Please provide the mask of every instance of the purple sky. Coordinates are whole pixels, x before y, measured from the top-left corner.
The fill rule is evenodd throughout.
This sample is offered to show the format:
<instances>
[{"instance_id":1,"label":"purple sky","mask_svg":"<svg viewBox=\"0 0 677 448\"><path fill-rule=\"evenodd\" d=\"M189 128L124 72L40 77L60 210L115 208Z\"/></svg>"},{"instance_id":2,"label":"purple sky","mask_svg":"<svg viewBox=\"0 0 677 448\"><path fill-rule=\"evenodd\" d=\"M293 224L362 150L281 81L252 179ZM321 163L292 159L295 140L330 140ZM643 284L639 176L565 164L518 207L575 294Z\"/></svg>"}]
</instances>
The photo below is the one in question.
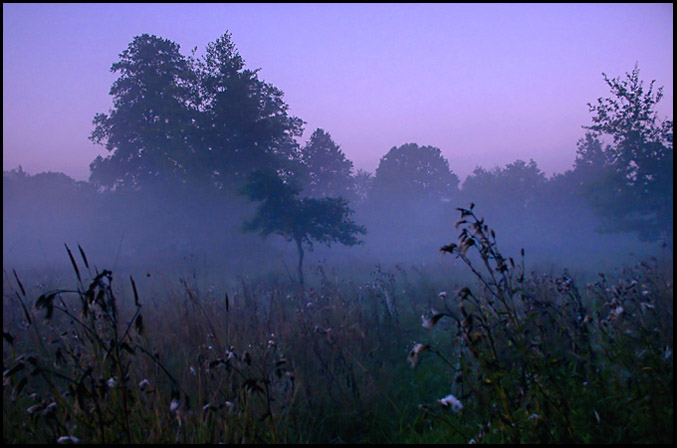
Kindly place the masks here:
<instances>
[{"instance_id":1,"label":"purple sky","mask_svg":"<svg viewBox=\"0 0 677 448\"><path fill-rule=\"evenodd\" d=\"M610 93L601 75L624 76L638 61L642 80L664 86L665 97L658 107L661 118L673 118L673 4L498 4L3 4L3 171L22 165L31 175L43 171L61 171L79 180L88 178L90 161L106 150L88 141L94 115L113 106L108 92L116 76L108 71L135 36L146 33L176 41L185 56L197 45L199 54L228 29L248 68L262 68L258 76L283 91L291 113L306 121L304 142L318 126L329 132L355 166L372 172L390 147L410 142L439 147L462 180L478 165L489 168L532 157L548 175L570 168L575 158L576 142L585 133L581 126L592 122L586 104Z\"/></svg>"}]
</instances>

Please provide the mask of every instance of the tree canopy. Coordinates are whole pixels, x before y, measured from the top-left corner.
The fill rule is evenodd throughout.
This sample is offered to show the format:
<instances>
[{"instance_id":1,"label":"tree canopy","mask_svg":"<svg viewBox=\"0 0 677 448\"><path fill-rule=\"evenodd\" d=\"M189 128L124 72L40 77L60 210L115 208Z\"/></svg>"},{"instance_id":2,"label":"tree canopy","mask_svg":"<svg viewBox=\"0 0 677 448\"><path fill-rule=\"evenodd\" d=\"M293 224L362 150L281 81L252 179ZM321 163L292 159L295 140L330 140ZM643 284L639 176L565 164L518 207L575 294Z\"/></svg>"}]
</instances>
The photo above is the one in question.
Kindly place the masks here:
<instances>
[{"instance_id":1,"label":"tree canopy","mask_svg":"<svg viewBox=\"0 0 677 448\"><path fill-rule=\"evenodd\" d=\"M355 194L355 183L352 175L353 163L345 157L339 146L332 140L331 135L319 128L314 131L306 145L302 149L301 153L306 176L306 183L304 189L306 195L312 197L341 197L351 200Z\"/></svg>"},{"instance_id":2,"label":"tree canopy","mask_svg":"<svg viewBox=\"0 0 677 448\"><path fill-rule=\"evenodd\" d=\"M538 167L535 161L531 160L527 163L522 160L517 160L502 168L496 167L490 170L478 167L473 172L465 181L463 185L463 195L466 201L480 203L486 205L502 205L514 212L528 207L537 201L539 192L547 181L545 175Z\"/></svg>"},{"instance_id":3,"label":"tree canopy","mask_svg":"<svg viewBox=\"0 0 677 448\"><path fill-rule=\"evenodd\" d=\"M283 101L284 92L258 78L259 69L251 70L245 68L245 64L231 39L231 34L227 32L214 42L208 44L205 55L196 63L196 72L199 80L200 102L200 112L198 118L199 161L202 169L219 183L226 184L230 182L243 183L252 170L270 168L297 171L299 160L299 149L295 139L303 134L303 120L288 114L288 105Z\"/></svg>"},{"instance_id":4,"label":"tree canopy","mask_svg":"<svg viewBox=\"0 0 677 448\"><path fill-rule=\"evenodd\" d=\"M113 108L108 114L96 113L91 140L104 145L111 154L105 158L97 157L91 165L91 181L99 185L111 188L138 188L152 184L206 183L218 189L231 188L244 182L250 171L263 168L271 168L294 172L299 166L299 149L295 137L302 135L303 121L288 114L282 91L258 78L258 70L247 70L228 32L208 45L203 58L183 57L177 43L147 34L135 37L110 70L120 74L109 92L113 97Z\"/></svg>"},{"instance_id":5,"label":"tree canopy","mask_svg":"<svg viewBox=\"0 0 677 448\"><path fill-rule=\"evenodd\" d=\"M442 155L440 149L432 146L419 146L415 143L408 143L398 147L394 147L381 159L378 167L375 171L371 193L377 198L386 197L404 199L420 199L424 198L435 199L449 198L457 192L459 181L458 177L450 170L448 162Z\"/></svg>"},{"instance_id":6,"label":"tree canopy","mask_svg":"<svg viewBox=\"0 0 677 448\"><path fill-rule=\"evenodd\" d=\"M299 283L304 284L302 267L305 246L312 250L314 241L330 246L333 242L351 246L362 243L355 235L366 233L366 229L349 219L353 212L348 206L347 200L341 197L329 198L299 198L300 187L289 182L284 182L273 170L259 170L251 173L249 180L241 191L253 201L261 202L254 217L244 223L244 230L248 232L258 232L264 236L275 234L282 236L288 241L295 241L299 256L298 273Z\"/></svg>"},{"instance_id":7,"label":"tree canopy","mask_svg":"<svg viewBox=\"0 0 677 448\"><path fill-rule=\"evenodd\" d=\"M597 167L598 176L587 181L585 191L588 198L597 211L603 223L602 230L613 232L637 232L641 238L652 240L671 235L673 222L673 120L660 120L655 108L663 96L663 87L654 90L654 80L646 90L639 76L639 70L636 65L634 70L623 78L610 79L603 73L604 79L611 91L611 97L597 99L596 104L588 104L594 124L583 127L589 131L585 139L580 142L576 163L578 169ZM605 146L600 140L605 138L611 141Z\"/></svg>"},{"instance_id":8,"label":"tree canopy","mask_svg":"<svg viewBox=\"0 0 677 448\"><path fill-rule=\"evenodd\" d=\"M120 56L120 60L112 65L111 71L120 73L109 93L113 98L114 107L108 114L97 113L93 122L95 128L90 137L93 142L103 144L111 154L105 158L99 156L92 162L90 179L93 183L107 187L136 188L143 184L185 179L187 159L191 157L189 138L194 114L194 74L188 61L180 52L180 46L166 39L144 34L135 38Z\"/></svg>"}]
</instances>

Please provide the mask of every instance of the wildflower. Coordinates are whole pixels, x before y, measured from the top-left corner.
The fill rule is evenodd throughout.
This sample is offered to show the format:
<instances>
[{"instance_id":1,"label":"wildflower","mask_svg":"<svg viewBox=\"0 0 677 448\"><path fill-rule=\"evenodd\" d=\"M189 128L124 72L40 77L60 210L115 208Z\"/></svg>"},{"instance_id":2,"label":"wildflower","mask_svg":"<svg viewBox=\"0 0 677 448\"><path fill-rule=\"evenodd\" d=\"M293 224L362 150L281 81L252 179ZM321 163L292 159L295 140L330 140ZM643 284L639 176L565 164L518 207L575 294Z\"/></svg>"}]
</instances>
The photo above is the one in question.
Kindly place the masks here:
<instances>
[{"instance_id":1,"label":"wildflower","mask_svg":"<svg viewBox=\"0 0 677 448\"><path fill-rule=\"evenodd\" d=\"M151 385L148 379L144 379L138 383L138 385L139 389L143 391L144 390Z\"/></svg>"},{"instance_id":2,"label":"wildflower","mask_svg":"<svg viewBox=\"0 0 677 448\"><path fill-rule=\"evenodd\" d=\"M190 374L194 376L196 376L197 372L194 366L191 365L189 368Z\"/></svg>"},{"instance_id":3,"label":"wildflower","mask_svg":"<svg viewBox=\"0 0 677 448\"><path fill-rule=\"evenodd\" d=\"M40 415L42 416L46 416L51 415L55 412L57 405L55 402L51 402L44 410L41 411Z\"/></svg>"},{"instance_id":4,"label":"wildflower","mask_svg":"<svg viewBox=\"0 0 677 448\"><path fill-rule=\"evenodd\" d=\"M462 411L463 407L462 403L454 396L450 394L443 398L437 401L445 408L450 407L454 413L458 413Z\"/></svg>"},{"instance_id":5,"label":"wildflower","mask_svg":"<svg viewBox=\"0 0 677 448\"><path fill-rule=\"evenodd\" d=\"M443 301L447 296L447 292L446 291L442 291L438 294L439 296Z\"/></svg>"},{"instance_id":6,"label":"wildflower","mask_svg":"<svg viewBox=\"0 0 677 448\"><path fill-rule=\"evenodd\" d=\"M76 444L80 443L80 439L76 437L72 436L62 436L57 439L57 444L62 444L71 443Z\"/></svg>"},{"instance_id":7,"label":"wildflower","mask_svg":"<svg viewBox=\"0 0 677 448\"><path fill-rule=\"evenodd\" d=\"M656 307L652 304L648 302L641 302L640 305L642 310L653 309Z\"/></svg>"},{"instance_id":8,"label":"wildflower","mask_svg":"<svg viewBox=\"0 0 677 448\"><path fill-rule=\"evenodd\" d=\"M407 360L411 365L412 368L414 368L418 362L418 358L421 352L431 347L429 345L418 343L416 343L410 352L408 356Z\"/></svg>"},{"instance_id":9,"label":"wildflower","mask_svg":"<svg viewBox=\"0 0 677 448\"><path fill-rule=\"evenodd\" d=\"M178 398L173 398L171 402L170 403L170 412L177 412L180 406L180 399Z\"/></svg>"},{"instance_id":10,"label":"wildflower","mask_svg":"<svg viewBox=\"0 0 677 448\"><path fill-rule=\"evenodd\" d=\"M621 307L620 305L615 308L609 313L608 320L613 320L619 317L624 310L622 306Z\"/></svg>"},{"instance_id":11,"label":"wildflower","mask_svg":"<svg viewBox=\"0 0 677 448\"><path fill-rule=\"evenodd\" d=\"M235 406L231 401L226 401L224 404L225 408L229 411L227 412L230 413L234 412Z\"/></svg>"},{"instance_id":12,"label":"wildflower","mask_svg":"<svg viewBox=\"0 0 677 448\"><path fill-rule=\"evenodd\" d=\"M113 376L106 381L106 383L107 387L112 389L113 388L115 387L116 383L116 382Z\"/></svg>"},{"instance_id":13,"label":"wildflower","mask_svg":"<svg viewBox=\"0 0 677 448\"><path fill-rule=\"evenodd\" d=\"M26 409L26 412L30 415L34 414L37 411L43 408L44 404L45 403L40 403L33 405Z\"/></svg>"}]
</instances>

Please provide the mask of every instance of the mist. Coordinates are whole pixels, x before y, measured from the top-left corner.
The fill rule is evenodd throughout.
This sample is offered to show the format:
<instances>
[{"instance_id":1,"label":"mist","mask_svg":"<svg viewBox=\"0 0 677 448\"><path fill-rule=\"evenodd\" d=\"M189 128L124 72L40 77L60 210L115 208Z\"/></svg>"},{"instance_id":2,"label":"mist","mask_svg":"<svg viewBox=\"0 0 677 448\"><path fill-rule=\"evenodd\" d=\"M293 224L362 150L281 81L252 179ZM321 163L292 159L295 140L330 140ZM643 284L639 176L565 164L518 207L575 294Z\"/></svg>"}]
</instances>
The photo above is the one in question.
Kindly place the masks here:
<instances>
[{"instance_id":1,"label":"mist","mask_svg":"<svg viewBox=\"0 0 677 448\"><path fill-rule=\"evenodd\" d=\"M3 440L13 443L231 443L375 443L535 443L673 443L673 283L673 4L3 4Z\"/></svg>"},{"instance_id":2,"label":"mist","mask_svg":"<svg viewBox=\"0 0 677 448\"><path fill-rule=\"evenodd\" d=\"M3 175L3 264L6 269L50 272L56 266L69 273L70 264L64 244L74 251L81 247L91 262L99 268L141 275L152 273L178 277L196 269L234 282L239 276L258 277L274 276L293 281L297 254L294 245L278 235L263 236L242 232L243 222L254 214L256 205L237 193L207 195L203 191L180 188L135 193L101 192L89 183L75 181L60 173L28 174L14 170ZM554 190L528 202L524 199L512 200L510 191L472 191L468 187L459 189L453 197L408 199L396 194L351 203L354 221L366 227L367 233L359 238L364 244L348 247L339 244L327 245L315 243L306 256L306 268L312 278L314 267L321 265L342 273L347 277L363 275L378 266L424 267L433 271L451 272L460 265L453 257L440 253L440 247L457 239L459 233L454 224L461 219L457 208L475 204L475 210L496 233L499 250L517 260L523 248L527 270L554 274L567 267L571 272L594 274L652 257L669 255L669 250L656 241L641 241L635 234L599 233L599 218L583 198L570 191Z\"/></svg>"}]
</instances>

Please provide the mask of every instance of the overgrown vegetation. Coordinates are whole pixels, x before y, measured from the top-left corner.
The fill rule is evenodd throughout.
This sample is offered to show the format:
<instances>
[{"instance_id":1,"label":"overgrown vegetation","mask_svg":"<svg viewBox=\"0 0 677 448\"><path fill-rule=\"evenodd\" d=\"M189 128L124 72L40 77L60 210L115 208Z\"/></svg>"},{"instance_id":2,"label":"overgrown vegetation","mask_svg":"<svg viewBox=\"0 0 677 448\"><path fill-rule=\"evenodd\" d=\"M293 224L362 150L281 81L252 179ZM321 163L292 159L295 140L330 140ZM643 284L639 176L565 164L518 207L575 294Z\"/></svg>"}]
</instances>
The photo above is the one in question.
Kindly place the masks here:
<instances>
[{"instance_id":1,"label":"overgrown vegetation","mask_svg":"<svg viewBox=\"0 0 677 448\"><path fill-rule=\"evenodd\" d=\"M206 286L197 274L140 288L132 277L121 286L111 271L94 269L81 247L76 255L66 248L77 282L75 289L39 290L27 288L18 273L5 271L3 302L3 441L13 443L65 442L102 443L277 443L364 442L369 443L568 442L672 442L673 400L673 291L671 262L648 261L581 286L565 271L559 278L526 273L524 254L518 262L498 251L497 236L471 208L461 210L459 240L441 248L465 264L477 281L468 282L452 269L442 280L421 269L374 269L368 282L355 283L320 264L316 268L319 280L302 289L292 282L241 279L238 287L224 292Z\"/></svg>"},{"instance_id":2,"label":"overgrown vegetation","mask_svg":"<svg viewBox=\"0 0 677 448\"><path fill-rule=\"evenodd\" d=\"M104 145L110 154L92 161L90 182L76 182L61 173L26 174L21 168L3 174L3 258L36 269L54 265L52 243L77 239L108 263L103 271L93 266L82 248L66 251L77 282L75 287L50 289L43 280L5 267L3 295L3 440L8 443L398 443L545 443L616 442L671 443L673 414L672 120L660 120L654 111L663 91L643 90L637 67L625 80L605 78L613 97L599 100L573 169L548 179L533 160L489 169L478 167L461 185L439 148L409 143L390 149L373 174L357 171L325 130L317 129L303 149L296 139L303 134L303 120L290 115L281 91L247 68L227 32L199 58L183 56L177 43L146 34L135 37L111 69L119 75L111 87L114 109L95 116L91 141ZM524 249L518 261L499 251L496 234L471 207L460 210L459 239L441 248L449 267L441 273L422 266L361 269L372 261L431 259L459 201L478 202L505 240L539 248L554 262L575 261L574 269L633 250L593 231L632 232L648 241L661 241L670 255L588 281L567 273L545 275L527 271ZM340 274L316 263L312 280L304 282L304 251L315 243L357 246L361 234L370 252L352 253ZM281 249L242 234L243 229L296 241L298 269L288 282L265 272L284 263ZM197 251L226 282L218 287L196 273L172 280L168 265ZM143 278L118 281L117 263L130 269L150 264ZM258 276L231 280L252 269Z\"/></svg>"}]
</instances>

